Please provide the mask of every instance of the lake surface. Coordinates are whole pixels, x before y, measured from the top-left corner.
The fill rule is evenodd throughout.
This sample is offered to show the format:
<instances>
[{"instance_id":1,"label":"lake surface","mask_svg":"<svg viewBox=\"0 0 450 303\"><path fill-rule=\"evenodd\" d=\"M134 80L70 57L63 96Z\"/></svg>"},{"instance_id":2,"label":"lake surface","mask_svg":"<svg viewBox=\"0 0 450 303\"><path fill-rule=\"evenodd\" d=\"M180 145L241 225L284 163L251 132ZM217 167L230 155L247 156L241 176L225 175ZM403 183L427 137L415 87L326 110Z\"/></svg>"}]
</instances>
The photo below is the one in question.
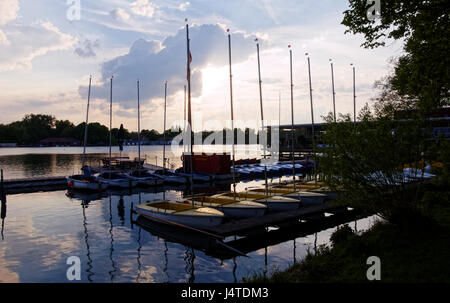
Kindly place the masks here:
<instances>
[{"instance_id":1,"label":"lake surface","mask_svg":"<svg viewBox=\"0 0 450 303\"><path fill-rule=\"evenodd\" d=\"M0 282L68 282L66 273L70 265L66 264L67 258L74 256L81 260L81 282L237 282L256 273L269 274L277 269L283 269L296 262L300 262L306 255L308 250L312 250L319 245L328 244L330 235L336 228L331 228L306 236L298 236L278 244L260 248L249 253L247 257L219 258L197 247L188 236L183 244L164 233L149 231L136 224L137 215L131 215L132 207L145 201L164 198L178 201L185 194L182 188L177 189L161 188L157 189L135 189L131 191L111 191L101 194L85 194L67 191L57 191L7 195L6 217L2 221L0 244ZM47 148L21 149L0 149L0 167L4 169L7 177L22 177L60 175L68 175L70 170L78 171L81 159L80 149L68 148ZM361 232L370 227L377 218L370 217L348 224ZM162 158L162 146L145 146L144 150L148 160L157 156ZM89 160L100 159L107 152L107 148L89 148ZM242 191L245 187L262 185L263 180L237 184L237 189ZM230 189L230 185L203 187L204 192ZM125 155L133 156L135 151L130 149ZM172 154L173 163L182 162ZM250 157L256 154L249 152Z\"/></svg>"}]
</instances>

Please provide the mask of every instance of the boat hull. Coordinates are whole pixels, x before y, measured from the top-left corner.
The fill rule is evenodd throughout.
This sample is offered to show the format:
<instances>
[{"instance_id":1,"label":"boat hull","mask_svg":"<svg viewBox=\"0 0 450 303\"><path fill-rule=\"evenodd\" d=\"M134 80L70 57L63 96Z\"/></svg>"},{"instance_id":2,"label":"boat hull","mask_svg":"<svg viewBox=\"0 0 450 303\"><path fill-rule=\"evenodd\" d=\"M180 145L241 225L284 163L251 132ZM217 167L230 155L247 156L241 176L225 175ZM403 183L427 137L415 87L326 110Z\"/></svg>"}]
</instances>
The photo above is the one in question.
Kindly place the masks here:
<instances>
[{"instance_id":1,"label":"boat hull","mask_svg":"<svg viewBox=\"0 0 450 303\"><path fill-rule=\"evenodd\" d=\"M100 191L108 188L108 184L105 184L101 182L92 182L83 180L79 180L68 177L67 180L68 187L73 189L84 190L96 190Z\"/></svg>"},{"instance_id":2,"label":"boat hull","mask_svg":"<svg viewBox=\"0 0 450 303\"><path fill-rule=\"evenodd\" d=\"M193 227L203 228L220 225L222 222L224 217L222 213L222 215L212 215L190 214L185 214L182 212L166 212L159 210L137 206L135 211L139 214L144 216L149 219L155 220L158 222L169 224L177 223L180 224Z\"/></svg>"}]
</instances>

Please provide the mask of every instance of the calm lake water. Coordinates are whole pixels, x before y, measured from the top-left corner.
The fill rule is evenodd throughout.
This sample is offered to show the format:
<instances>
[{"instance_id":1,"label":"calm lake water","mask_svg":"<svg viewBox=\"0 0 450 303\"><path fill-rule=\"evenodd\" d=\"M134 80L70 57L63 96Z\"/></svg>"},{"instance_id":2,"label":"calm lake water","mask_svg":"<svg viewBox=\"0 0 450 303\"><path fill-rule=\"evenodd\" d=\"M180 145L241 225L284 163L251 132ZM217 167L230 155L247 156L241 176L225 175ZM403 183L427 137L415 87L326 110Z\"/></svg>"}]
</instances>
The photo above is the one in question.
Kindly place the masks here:
<instances>
[{"instance_id":1,"label":"calm lake water","mask_svg":"<svg viewBox=\"0 0 450 303\"><path fill-rule=\"evenodd\" d=\"M272 246L262 247L248 253L248 257L220 258L200 249L188 235L183 243L174 240L169 231L149 231L136 224L137 217L130 212L132 206L150 200L166 198L174 200L182 198L183 189L136 189L132 191L109 191L101 195L74 193L65 190L60 191L7 195L6 217L2 221L0 244L0 282L67 282L66 272L69 267L66 263L68 257L75 256L81 259L81 282L237 282L256 273L270 273L277 269L283 269L305 257L308 251L322 244L328 244L330 235L336 228L326 229L310 235L296 237ZM0 149L0 167L4 169L7 178L58 175L67 175L79 169L81 157L79 148L49 148L15 149ZM144 146L143 150L149 163L155 163L156 155L159 162L162 157L162 146ZM349 223L351 227L363 232L375 222L376 216ZM89 160L102 159L108 148L88 148ZM237 184L238 191L248 186L261 185L262 181ZM209 186L203 190L210 192L227 189L228 185L217 188ZM134 156L134 147L125 147L127 156ZM180 163L179 157L169 154L174 163ZM250 158L256 154L249 151Z\"/></svg>"}]
</instances>

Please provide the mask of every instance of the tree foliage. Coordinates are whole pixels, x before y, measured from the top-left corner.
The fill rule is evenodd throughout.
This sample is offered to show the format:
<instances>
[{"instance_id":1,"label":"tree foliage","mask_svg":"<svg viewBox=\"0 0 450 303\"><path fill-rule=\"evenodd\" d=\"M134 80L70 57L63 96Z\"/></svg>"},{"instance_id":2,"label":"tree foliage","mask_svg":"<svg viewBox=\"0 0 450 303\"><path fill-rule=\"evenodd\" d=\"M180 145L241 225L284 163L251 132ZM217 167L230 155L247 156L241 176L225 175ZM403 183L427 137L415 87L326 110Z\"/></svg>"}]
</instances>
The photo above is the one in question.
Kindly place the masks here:
<instances>
[{"instance_id":1,"label":"tree foliage","mask_svg":"<svg viewBox=\"0 0 450 303\"><path fill-rule=\"evenodd\" d=\"M363 46L369 48L385 46L387 39L404 40L404 54L395 61L393 74L386 79L384 89L393 93L389 96L399 98L404 103L412 104L426 115L430 110L450 104L449 98L450 94L450 74L449 70L450 62L449 56L450 50L450 11L448 1L442 0L413 0L409 1L387 0L381 0L381 14L379 19L371 20L367 19L367 12L371 4L360 0L349 0L350 9L344 12L344 18L342 22L349 29L345 31L355 34L363 34L365 39Z\"/></svg>"}]
</instances>

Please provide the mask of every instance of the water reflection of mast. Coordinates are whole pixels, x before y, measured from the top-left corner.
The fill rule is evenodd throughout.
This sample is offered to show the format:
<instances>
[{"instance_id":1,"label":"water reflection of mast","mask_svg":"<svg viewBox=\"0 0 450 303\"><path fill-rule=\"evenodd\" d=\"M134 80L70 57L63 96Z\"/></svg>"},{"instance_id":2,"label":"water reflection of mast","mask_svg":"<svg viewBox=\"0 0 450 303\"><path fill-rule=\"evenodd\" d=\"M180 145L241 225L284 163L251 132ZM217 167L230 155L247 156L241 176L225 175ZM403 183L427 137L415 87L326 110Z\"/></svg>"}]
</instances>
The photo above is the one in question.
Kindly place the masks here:
<instances>
[{"instance_id":1,"label":"water reflection of mast","mask_svg":"<svg viewBox=\"0 0 450 303\"><path fill-rule=\"evenodd\" d=\"M6 203L3 203L2 201L1 206L1 215L2 223L1 232L2 240L4 240L4 226L6 215Z\"/></svg>"},{"instance_id":2,"label":"water reflection of mast","mask_svg":"<svg viewBox=\"0 0 450 303\"><path fill-rule=\"evenodd\" d=\"M167 242L164 238L164 243L165 247L164 252L165 263L165 267L163 268L163 272L165 272L167 277L167 283L171 282L170 281L170 279L167 271L168 269L168 249Z\"/></svg>"},{"instance_id":3,"label":"water reflection of mast","mask_svg":"<svg viewBox=\"0 0 450 303\"><path fill-rule=\"evenodd\" d=\"M112 211L111 204L112 204L111 200L111 196L110 194L109 201L109 207L110 217L109 219L110 223L110 227L109 232L111 237L111 241L110 254L109 256L112 264L113 270L109 272L111 278L111 282L113 282L114 276L114 274L117 270L114 261L112 257L114 249L113 245L114 241L113 236L113 228L112 215Z\"/></svg>"},{"instance_id":4,"label":"water reflection of mast","mask_svg":"<svg viewBox=\"0 0 450 303\"><path fill-rule=\"evenodd\" d=\"M3 169L1 169L0 184L0 193L1 213L2 225L1 230L2 240L4 240L4 223L6 216L6 195L4 190L3 177Z\"/></svg>"},{"instance_id":5,"label":"water reflection of mast","mask_svg":"<svg viewBox=\"0 0 450 303\"><path fill-rule=\"evenodd\" d=\"M82 202L83 222L85 237L85 241L87 252L86 256L87 256L88 261L87 263L88 267L86 271L88 274L88 278L89 282L93 282L92 277L95 274L91 271L93 267L92 262L90 248L90 246L88 240L87 220L85 210L90 202L90 201L83 200Z\"/></svg>"},{"instance_id":6,"label":"water reflection of mast","mask_svg":"<svg viewBox=\"0 0 450 303\"><path fill-rule=\"evenodd\" d=\"M123 227L125 220L124 216L125 212L124 201L123 196L120 196L120 197L117 208L118 208L118 215L121 221L121 224Z\"/></svg>"},{"instance_id":7,"label":"water reflection of mast","mask_svg":"<svg viewBox=\"0 0 450 303\"><path fill-rule=\"evenodd\" d=\"M237 283L236 269L237 269L236 257L233 257L233 269L232 274L233 272L234 283Z\"/></svg>"},{"instance_id":8,"label":"water reflection of mast","mask_svg":"<svg viewBox=\"0 0 450 303\"><path fill-rule=\"evenodd\" d=\"M185 256L184 260L186 261L186 266L185 268L186 272L189 276L188 283L193 283L195 280L195 269L194 265L195 259L195 255L194 250L190 247L186 247Z\"/></svg>"},{"instance_id":9,"label":"water reflection of mast","mask_svg":"<svg viewBox=\"0 0 450 303\"><path fill-rule=\"evenodd\" d=\"M138 245L137 254L138 270L138 274L136 280L136 282L140 282L139 281L142 271L141 252L142 247L141 236L141 234L142 228L139 228L138 237L138 241L137 239ZM138 195L139 204L141 204L141 192L139 192ZM133 221L131 217L130 221L132 225L133 223ZM130 211L132 211L133 207L131 207ZM133 213L129 214L132 215L132 214Z\"/></svg>"}]
</instances>

